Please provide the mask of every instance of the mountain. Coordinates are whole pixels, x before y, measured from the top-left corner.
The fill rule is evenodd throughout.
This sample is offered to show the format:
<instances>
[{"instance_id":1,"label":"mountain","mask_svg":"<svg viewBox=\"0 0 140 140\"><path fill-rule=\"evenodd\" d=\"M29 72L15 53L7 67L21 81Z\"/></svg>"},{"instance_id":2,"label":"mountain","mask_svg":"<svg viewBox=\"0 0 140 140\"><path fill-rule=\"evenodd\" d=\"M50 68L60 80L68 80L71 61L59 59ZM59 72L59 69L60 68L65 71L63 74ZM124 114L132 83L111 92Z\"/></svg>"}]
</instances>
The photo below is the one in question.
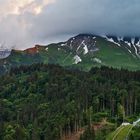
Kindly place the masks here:
<instances>
[{"instance_id":1,"label":"mountain","mask_svg":"<svg viewBox=\"0 0 140 140\"><path fill-rule=\"evenodd\" d=\"M7 71L12 66L27 65L35 63L43 63L47 64L49 63L54 64L58 64L67 67L78 68L84 70L89 70L91 67L104 65L107 66L118 68L122 68L132 70L140 70L140 38L136 37L134 38L126 37L104 36L98 36L90 34L81 34L71 38L67 41L54 44L52 44L45 46L36 45L35 47L27 49L23 51L19 50L12 50L10 54L9 54L5 57L1 56L0 63L0 71L1 73Z\"/></svg>"}]
</instances>

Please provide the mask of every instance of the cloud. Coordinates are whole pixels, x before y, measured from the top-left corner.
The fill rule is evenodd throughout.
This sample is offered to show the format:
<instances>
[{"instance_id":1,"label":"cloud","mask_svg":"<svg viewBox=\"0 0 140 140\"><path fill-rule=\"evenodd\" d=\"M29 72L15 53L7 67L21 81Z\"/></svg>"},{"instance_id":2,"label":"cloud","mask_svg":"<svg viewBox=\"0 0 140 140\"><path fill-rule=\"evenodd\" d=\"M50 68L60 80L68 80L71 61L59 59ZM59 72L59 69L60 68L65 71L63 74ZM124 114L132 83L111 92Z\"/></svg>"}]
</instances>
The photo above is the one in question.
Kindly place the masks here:
<instances>
[{"instance_id":1,"label":"cloud","mask_svg":"<svg viewBox=\"0 0 140 140\"><path fill-rule=\"evenodd\" d=\"M140 11L139 4L140 6L140 0L129 0L125 1L119 0L78 0L74 1L70 0L21 0L23 1L15 0L0 0L0 42L5 42L8 46L12 45L16 45L17 48L23 48L30 47L37 43L41 43L46 44L55 41L63 40L73 35L81 33L106 34L116 35L121 36L140 36L140 29L139 27L140 23L140 19L139 15Z\"/></svg>"},{"instance_id":2,"label":"cloud","mask_svg":"<svg viewBox=\"0 0 140 140\"><path fill-rule=\"evenodd\" d=\"M34 19L38 17L39 19L39 16L42 12L43 8L47 6L49 4L54 2L54 0L21 0L23 1L15 0L0 0L0 43L6 47L9 48L14 46L14 48L19 49L23 49L29 47L31 47L39 41L36 37L35 39L33 35L34 33L30 31L34 31L33 27L36 28L35 26Z\"/></svg>"}]
</instances>

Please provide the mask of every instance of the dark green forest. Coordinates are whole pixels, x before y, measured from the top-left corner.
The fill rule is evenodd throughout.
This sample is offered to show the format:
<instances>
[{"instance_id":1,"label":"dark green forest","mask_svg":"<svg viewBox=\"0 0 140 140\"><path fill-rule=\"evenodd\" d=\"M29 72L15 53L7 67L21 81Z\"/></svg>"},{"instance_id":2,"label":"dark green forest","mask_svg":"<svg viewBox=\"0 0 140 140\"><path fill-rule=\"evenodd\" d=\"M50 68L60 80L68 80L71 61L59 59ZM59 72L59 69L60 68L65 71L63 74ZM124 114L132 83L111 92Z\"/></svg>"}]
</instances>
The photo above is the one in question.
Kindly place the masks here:
<instances>
[{"instance_id":1,"label":"dark green forest","mask_svg":"<svg viewBox=\"0 0 140 140\"><path fill-rule=\"evenodd\" d=\"M80 128L85 128L85 132L81 136L80 140L104 140L107 134L112 131L125 120L130 120L139 116L140 110L140 71L135 71L121 70L110 68L103 66L100 68L93 68L88 72L81 71L74 69L71 70L55 65L35 64L30 66L21 66L16 68L12 68L9 72L4 75L0 76L0 140L60 140L66 136L70 135L72 133L79 131ZM99 132L99 136L93 129L92 126L94 123L101 122L104 118L108 123L113 124L109 128ZM98 138L102 135L102 139Z\"/></svg>"}]
</instances>

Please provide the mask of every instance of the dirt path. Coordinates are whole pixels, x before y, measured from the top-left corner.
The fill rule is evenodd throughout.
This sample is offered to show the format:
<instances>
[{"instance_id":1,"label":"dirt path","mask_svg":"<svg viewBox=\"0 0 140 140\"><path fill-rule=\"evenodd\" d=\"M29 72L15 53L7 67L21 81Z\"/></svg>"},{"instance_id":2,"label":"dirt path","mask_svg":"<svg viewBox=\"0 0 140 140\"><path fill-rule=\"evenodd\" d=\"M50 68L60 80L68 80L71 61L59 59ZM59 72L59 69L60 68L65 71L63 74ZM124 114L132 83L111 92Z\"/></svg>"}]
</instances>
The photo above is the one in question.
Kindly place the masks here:
<instances>
[{"instance_id":1,"label":"dirt path","mask_svg":"<svg viewBox=\"0 0 140 140\"><path fill-rule=\"evenodd\" d=\"M82 129L78 131L79 132L74 133L69 136L64 137L62 140L79 140L80 139L80 135L83 134L84 130L85 129Z\"/></svg>"},{"instance_id":2,"label":"dirt path","mask_svg":"<svg viewBox=\"0 0 140 140\"><path fill-rule=\"evenodd\" d=\"M85 130L85 128L80 129L78 132L72 134L69 136L63 137L63 139L61 140L79 140L82 133L83 134ZM106 120L103 120L102 122L94 124L92 126L94 129L94 131L98 131L100 129L106 124Z\"/></svg>"}]
</instances>

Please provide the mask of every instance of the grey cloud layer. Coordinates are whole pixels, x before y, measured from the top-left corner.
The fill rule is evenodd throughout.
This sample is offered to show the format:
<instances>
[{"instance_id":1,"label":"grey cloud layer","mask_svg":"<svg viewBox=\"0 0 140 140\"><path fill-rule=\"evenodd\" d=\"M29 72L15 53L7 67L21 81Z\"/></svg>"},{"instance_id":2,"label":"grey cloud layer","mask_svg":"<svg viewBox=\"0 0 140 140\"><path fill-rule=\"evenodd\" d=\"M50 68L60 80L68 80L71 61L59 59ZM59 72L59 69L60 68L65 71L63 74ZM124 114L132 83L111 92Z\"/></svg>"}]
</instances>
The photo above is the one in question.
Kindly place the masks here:
<instances>
[{"instance_id":1,"label":"grey cloud layer","mask_svg":"<svg viewBox=\"0 0 140 140\"><path fill-rule=\"evenodd\" d=\"M19 48L32 47L30 46L36 43L49 43L52 41L56 41L61 39L65 39L70 36L81 33L107 34L123 36L140 36L140 27L139 29L140 23L140 1L138 0L80 0L74 0L76 1L68 0L56 0L56 2L52 4L46 6L43 10L39 15L34 15L30 13L25 13L21 15L10 15L3 20L0 25L0 40L7 40L4 42L7 42L17 46ZM27 22L25 27L21 26L23 22Z\"/></svg>"}]
</instances>

